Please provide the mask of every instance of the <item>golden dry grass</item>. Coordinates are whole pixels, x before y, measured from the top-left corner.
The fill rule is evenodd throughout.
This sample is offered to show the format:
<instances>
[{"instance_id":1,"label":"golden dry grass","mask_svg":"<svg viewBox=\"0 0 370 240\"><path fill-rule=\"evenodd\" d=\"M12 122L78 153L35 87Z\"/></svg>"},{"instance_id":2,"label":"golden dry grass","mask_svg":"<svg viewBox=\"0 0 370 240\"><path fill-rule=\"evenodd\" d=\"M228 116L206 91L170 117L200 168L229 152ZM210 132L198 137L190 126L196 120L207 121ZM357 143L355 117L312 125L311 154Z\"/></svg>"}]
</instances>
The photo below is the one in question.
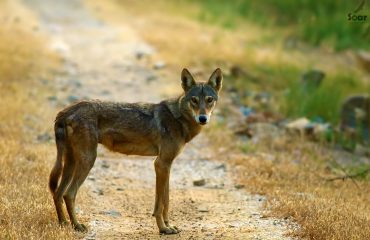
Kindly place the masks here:
<instances>
[{"instance_id":1,"label":"golden dry grass","mask_svg":"<svg viewBox=\"0 0 370 240\"><path fill-rule=\"evenodd\" d=\"M236 179L250 191L263 194L268 196L269 201L266 207L272 210L271 214L280 217L286 217L291 218L299 224L299 228L292 230L291 234L302 238L317 239L370 239L370 185L368 180L357 181L358 188L350 180L329 182L324 179L333 176L330 165L335 159L330 150L324 146L293 138L284 138L274 142L264 142L250 147L256 154L239 154L229 157L229 161L235 165L238 173ZM312 49L308 52L286 51L275 44L263 43L263 39L266 35L271 37L270 29L259 30L252 26L244 26L240 29L226 31L213 26L206 26L184 17L197 11L196 7L179 2L174 6L165 1L159 1L156 5L143 1L121 1L119 6L115 0L101 6L97 0L86 0L93 8L99 6L98 14L104 19L117 24L121 21L132 21L138 32L150 43L156 47L159 57L167 61L172 72L179 72L182 66L193 66L199 68L213 68L216 64L227 68L231 64L240 64L248 69L259 64L278 64L284 68L284 64L295 66L319 66L328 73L337 73L343 69L350 70L357 73L364 80L368 79L364 72L358 68L357 64L348 65L348 59L352 59L349 53L338 54L325 51L325 49ZM216 126L209 131L216 146L221 146L225 153L225 142L234 143L229 148L238 151L234 137L226 133L222 126ZM245 52L240 50L244 45L248 45ZM229 141L225 141L226 136Z\"/></svg>"},{"instance_id":2,"label":"golden dry grass","mask_svg":"<svg viewBox=\"0 0 370 240\"><path fill-rule=\"evenodd\" d=\"M48 77L48 68L56 66L56 58L45 50L43 37L31 27L37 21L16 1L0 1L0 16L3 22L0 28L0 150L0 239L70 239L74 237L72 231L68 229L60 229L56 222L55 212L51 197L47 187L47 180L55 154L54 145L46 143L39 143L35 140L37 135L46 131L51 132L53 112L45 101L47 91L52 91L41 84L39 79Z\"/></svg>"},{"instance_id":3,"label":"golden dry grass","mask_svg":"<svg viewBox=\"0 0 370 240\"><path fill-rule=\"evenodd\" d=\"M261 143L254 147L256 154L240 155L230 159L238 168L238 181L252 191L269 196L270 201L268 206L272 208L273 214L279 217L291 217L301 226L292 234L311 239L368 239L370 235L370 195L369 191L370 185L369 180L357 180L355 184L352 180L340 181L327 181L330 177L337 176L333 173L331 163L335 162L335 156L325 147L299 139L284 138L277 141Z\"/></svg>"}]
</instances>

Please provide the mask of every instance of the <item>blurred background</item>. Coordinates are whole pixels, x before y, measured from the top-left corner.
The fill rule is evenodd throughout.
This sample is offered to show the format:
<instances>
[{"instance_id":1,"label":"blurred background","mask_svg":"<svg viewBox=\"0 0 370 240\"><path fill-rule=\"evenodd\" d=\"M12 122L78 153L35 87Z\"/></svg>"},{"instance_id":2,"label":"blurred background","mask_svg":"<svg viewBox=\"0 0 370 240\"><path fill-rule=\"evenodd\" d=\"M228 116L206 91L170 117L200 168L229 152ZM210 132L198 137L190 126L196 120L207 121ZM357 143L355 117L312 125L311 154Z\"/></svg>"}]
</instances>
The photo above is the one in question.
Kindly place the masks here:
<instances>
[{"instance_id":1,"label":"blurred background","mask_svg":"<svg viewBox=\"0 0 370 240\"><path fill-rule=\"evenodd\" d=\"M247 191L266 195L273 200L267 204L275 216L282 218L291 217L302 226L292 232L295 236L314 239L366 239L370 231L369 189L370 151L370 0L285 0L246 1L198 0L155 1L113 0L48 1L36 0L0 0L0 153L0 165L3 170L0 176L0 237L19 238L26 235L39 236L42 227L35 227L30 233L25 224L43 226L53 214L52 204L44 184L54 158L52 123L56 112L65 106L78 100L96 98L108 100L153 101L179 93L179 73L186 66L197 79L205 81L214 68L220 67L225 75L222 97L211 126L205 132L212 139L215 152L226 155L237 153L226 160L237 172L237 182L246 187ZM45 211L43 217L20 218L21 231L17 231L11 219L27 208ZM55 226L47 225L47 236L75 238L74 234L66 230L61 235ZM34 189L35 196L13 192L15 188L28 192L30 187ZM33 206L21 206L28 199ZM154 95L148 93L154 89L160 94ZM121 90L132 85L132 90ZM130 80L121 82L122 77Z\"/></svg>"}]
</instances>

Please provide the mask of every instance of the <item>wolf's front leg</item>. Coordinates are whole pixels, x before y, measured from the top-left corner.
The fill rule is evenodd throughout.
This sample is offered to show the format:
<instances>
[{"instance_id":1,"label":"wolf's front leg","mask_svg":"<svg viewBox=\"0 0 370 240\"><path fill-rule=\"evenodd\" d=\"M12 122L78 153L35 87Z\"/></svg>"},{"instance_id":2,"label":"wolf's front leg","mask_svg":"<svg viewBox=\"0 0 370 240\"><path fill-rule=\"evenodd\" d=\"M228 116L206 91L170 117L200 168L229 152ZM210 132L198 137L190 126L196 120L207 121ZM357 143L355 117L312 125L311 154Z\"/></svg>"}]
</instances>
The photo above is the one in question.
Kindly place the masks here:
<instances>
[{"instance_id":1,"label":"wolf's front leg","mask_svg":"<svg viewBox=\"0 0 370 240\"><path fill-rule=\"evenodd\" d=\"M170 176L167 180L165 187L164 202L163 216L165 225L169 227L169 217L168 213L169 209L169 180Z\"/></svg>"},{"instance_id":2,"label":"wolf's front leg","mask_svg":"<svg viewBox=\"0 0 370 240\"><path fill-rule=\"evenodd\" d=\"M169 213L168 215L169 209L169 179L168 177L167 183L165 189L164 205L163 216L165 225L170 228L177 230L177 232L181 232L180 231L176 226L171 226L169 223Z\"/></svg>"},{"instance_id":3,"label":"wolf's front leg","mask_svg":"<svg viewBox=\"0 0 370 240\"><path fill-rule=\"evenodd\" d=\"M180 232L176 227L172 227L168 225L168 215L169 193L168 189L169 187L169 183L170 164L165 163L159 158L157 158L154 163L155 167L156 175L156 195L154 211L153 215L155 216L156 220L160 233L167 234L175 234Z\"/></svg>"}]
</instances>

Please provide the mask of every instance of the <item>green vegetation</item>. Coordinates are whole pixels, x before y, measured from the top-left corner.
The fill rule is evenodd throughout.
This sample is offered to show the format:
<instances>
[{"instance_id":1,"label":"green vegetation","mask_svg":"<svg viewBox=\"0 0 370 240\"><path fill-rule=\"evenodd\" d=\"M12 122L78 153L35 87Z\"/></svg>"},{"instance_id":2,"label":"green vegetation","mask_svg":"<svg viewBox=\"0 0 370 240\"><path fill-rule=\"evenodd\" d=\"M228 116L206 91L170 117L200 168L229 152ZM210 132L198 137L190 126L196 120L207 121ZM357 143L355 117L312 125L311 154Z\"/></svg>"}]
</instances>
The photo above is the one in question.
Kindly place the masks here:
<instances>
[{"instance_id":1,"label":"green vegetation","mask_svg":"<svg viewBox=\"0 0 370 240\"><path fill-rule=\"evenodd\" d=\"M267 0L263 1L251 0L252 1L244 0L227 1L219 0L191 0L201 6L202 10L199 14L199 19L208 22L216 23L228 28L234 28L240 22L244 20L248 20L264 26L287 28L291 30L293 35L315 46L323 44L331 45L337 50L341 50L349 48L357 48L370 49L370 22L369 15L365 21L353 20L348 20L348 14L354 12L359 5L361 1L335 0L328 0L324 1L314 0L288 0L284 1L278 0ZM364 8L354 15L367 15L369 7L365 2Z\"/></svg>"},{"instance_id":2,"label":"green vegetation","mask_svg":"<svg viewBox=\"0 0 370 240\"><path fill-rule=\"evenodd\" d=\"M295 118L304 117L312 119L320 119L331 123L335 125L338 123L339 119L340 106L346 97L354 94L370 92L370 85L364 83L359 81L360 77L353 74L337 74L333 75L327 74L321 85L316 88L305 88L301 80L302 74L305 70L299 68L294 66L277 64L252 65L256 79L252 79L249 77L229 80L241 93L247 89L251 90L272 92L277 100L274 103L275 109L287 116Z\"/></svg>"},{"instance_id":3,"label":"green vegetation","mask_svg":"<svg viewBox=\"0 0 370 240\"><path fill-rule=\"evenodd\" d=\"M305 89L299 81L294 82L288 87L288 91L285 95L285 104L283 107L283 111L286 115L295 117L304 116L311 118L319 117L326 121L336 124L339 118L339 112L342 101L347 96L359 92L366 92L366 90L362 84L355 78L357 77L342 75L338 75L334 76L328 76L317 89ZM367 92L370 92L369 86Z\"/></svg>"}]
</instances>

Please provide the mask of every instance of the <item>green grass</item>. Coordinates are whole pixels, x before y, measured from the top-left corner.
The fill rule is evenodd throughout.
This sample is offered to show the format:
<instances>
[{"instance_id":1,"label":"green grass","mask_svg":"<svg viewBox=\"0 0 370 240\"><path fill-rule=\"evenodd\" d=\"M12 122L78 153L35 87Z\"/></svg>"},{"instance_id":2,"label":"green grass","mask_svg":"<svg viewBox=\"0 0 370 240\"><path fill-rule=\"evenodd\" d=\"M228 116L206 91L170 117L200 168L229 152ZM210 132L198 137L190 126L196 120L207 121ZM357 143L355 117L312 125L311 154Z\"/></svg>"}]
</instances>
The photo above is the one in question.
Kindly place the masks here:
<instances>
[{"instance_id":1,"label":"green grass","mask_svg":"<svg viewBox=\"0 0 370 240\"><path fill-rule=\"evenodd\" d=\"M283 111L286 115L296 117L321 118L326 121L329 121L333 123L337 122L339 116L339 112L340 104L343 98L343 88L337 84L333 81L328 82L324 82L319 88L310 90L303 88L298 81L289 86L284 98L285 102L283 107ZM324 81L328 81L326 78Z\"/></svg>"},{"instance_id":2,"label":"green grass","mask_svg":"<svg viewBox=\"0 0 370 240\"><path fill-rule=\"evenodd\" d=\"M363 22L353 21L349 21L347 15L355 10L361 1L335 0L328 0L324 1L314 0L267 0L263 1L251 0L236 0L232 1L214 0L191 0L199 5L202 9L199 14L199 20L218 24L227 28L235 28L241 22L247 20L263 26L274 27L278 27L291 30L293 35L315 46L323 44L331 46L338 50L353 48L370 49L370 26L369 3L366 2L364 8L356 14L359 15L369 15L367 20Z\"/></svg>"},{"instance_id":3,"label":"green grass","mask_svg":"<svg viewBox=\"0 0 370 240\"><path fill-rule=\"evenodd\" d=\"M363 84L357 80L356 76L344 75L337 75L331 76L329 75L324 79L322 84L316 89L307 90L303 88L299 81L293 83L289 86L284 98L285 102L282 108L283 111L286 115L295 117L304 116L312 119L319 118L337 125L339 118L340 107L342 102L347 96L358 93L370 92L370 87Z\"/></svg>"}]
</instances>

